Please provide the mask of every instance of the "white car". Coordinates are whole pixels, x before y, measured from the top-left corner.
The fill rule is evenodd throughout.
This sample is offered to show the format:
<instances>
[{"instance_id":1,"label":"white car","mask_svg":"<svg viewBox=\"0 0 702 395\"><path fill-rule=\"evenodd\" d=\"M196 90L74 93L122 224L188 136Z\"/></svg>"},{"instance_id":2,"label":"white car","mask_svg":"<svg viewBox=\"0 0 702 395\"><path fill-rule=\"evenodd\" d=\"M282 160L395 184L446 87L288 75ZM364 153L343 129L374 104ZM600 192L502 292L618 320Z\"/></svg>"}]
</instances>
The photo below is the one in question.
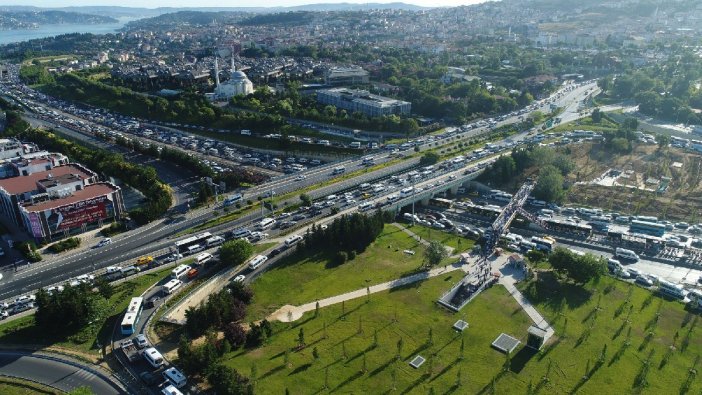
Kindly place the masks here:
<instances>
[{"instance_id":1,"label":"white car","mask_svg":"<svg viewBox=\"0 0 702 395\"><path fill-rule=\"evenodd\" d=\"M76 276L76 280L84 284L91 283L95 280L95 276L91 274L84 274L77 277Z\"/></svg>"},{"instance_id":2,"label":"white car","mask_svg":"<svg viewBox=\"0 0 702 395\"><path fill-rule=\"evenodd\" d=\"M108 237L100 241L96 246L97 248L105 246L111 244L111 238Z\"/></svg>"},{"instance_id":3,"label":"white car","mask_svg":"<svg viewBox=\"0 0 702 395\"><path fill-rule=\"evenodd\" d=\"M233 280L233 282L241 283L242 282L245 280L245 276L243 275L237 275Z\"/></svg>"},{"instance_id":4,"label":"white car","mask_svg":"<svg viewBox=\"0 0 702 395\"><path fill-rule=\"evenodd\" d=\"M33 302L36 300L36 296L32 294L28 295L23 295L15 299L14 304L15 305L21 305L29 302Z\"/></svg>"},{"instance_id":5,"label":"white car","mask_svg":"<svg viewBox=\"0 0 702 395\"><path fill-rule=\"evenodd\" d=\"M301 181L307 178L306 177L305 175L300 175L296 177L295 180L297 181Z\"/></svg>"}]
</instances>

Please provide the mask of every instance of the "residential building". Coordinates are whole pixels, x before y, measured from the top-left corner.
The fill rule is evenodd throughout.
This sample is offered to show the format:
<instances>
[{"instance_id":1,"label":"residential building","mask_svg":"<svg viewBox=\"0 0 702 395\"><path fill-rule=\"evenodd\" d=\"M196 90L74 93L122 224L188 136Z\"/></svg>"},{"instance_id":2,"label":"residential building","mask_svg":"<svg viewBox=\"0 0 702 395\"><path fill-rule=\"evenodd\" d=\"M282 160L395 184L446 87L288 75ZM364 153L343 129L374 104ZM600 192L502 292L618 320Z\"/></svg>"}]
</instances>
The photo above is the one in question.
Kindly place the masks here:
<instances>
[{"instance_id":1,"label":"residential building","mask_svg":"<svg viewBox=\"0 0 702 395\"><path fill-rule=\"evenodd\" d=\"M406 115L410 114L411 108L411 103L381 96L372 94L364 90L355 90L344 88L331 88L333 89L319 90L317 93L317 101L323 104L332 105L340 109L344 109L351 112L359 112L372 117L395 114L400 115Z\"/></svg>"}]
</instances>

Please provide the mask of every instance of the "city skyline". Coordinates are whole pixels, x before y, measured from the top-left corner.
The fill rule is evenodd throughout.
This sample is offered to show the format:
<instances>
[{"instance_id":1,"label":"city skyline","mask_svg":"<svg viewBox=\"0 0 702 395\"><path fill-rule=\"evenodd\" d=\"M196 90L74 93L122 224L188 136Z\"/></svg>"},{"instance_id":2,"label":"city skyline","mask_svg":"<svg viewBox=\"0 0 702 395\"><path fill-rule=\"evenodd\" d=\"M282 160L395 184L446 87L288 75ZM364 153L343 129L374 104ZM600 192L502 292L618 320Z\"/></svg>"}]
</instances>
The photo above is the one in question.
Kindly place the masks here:
<instances>
[{"instance_id":1,"label":"city skyline","mask_svg":"<svg viewBox=\"0 0 702 395\"><path fill-rule=\"evenodd\" d=\"M477 4L486 0L412 0L406 1L384 0L362 2L358 1L337 0L319 1L297 0L264 0L252 5L248 2L240 1L223 2L218 0L202 0L194 3L190 0L159 0L151 1L146 6L142 0L126 0L122 1L108 0L101 0L73 1L69 3L64 0L19 0L8 3L0 3L0 6L30 6L51 8L56 7L104 6L149 8L170 7L174 8L189 7L278 7L289 7L318 4L336 4L395 3L399 2L426 7L448 7Z\"/></svg>"}]
</instances>

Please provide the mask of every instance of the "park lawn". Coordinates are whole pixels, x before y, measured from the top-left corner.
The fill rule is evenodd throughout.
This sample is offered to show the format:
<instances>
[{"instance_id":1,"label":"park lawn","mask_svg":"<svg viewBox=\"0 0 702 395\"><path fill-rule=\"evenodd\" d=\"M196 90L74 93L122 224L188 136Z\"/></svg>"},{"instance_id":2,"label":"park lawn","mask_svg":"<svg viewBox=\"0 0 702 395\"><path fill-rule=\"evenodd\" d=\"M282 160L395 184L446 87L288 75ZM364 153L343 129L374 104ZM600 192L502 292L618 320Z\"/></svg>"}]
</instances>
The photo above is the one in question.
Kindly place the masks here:
<instances>
[{"instance_id":1,"label":"park lawn","mask_svg":"<svg viewBox=\"0 0 702 395\"><path fill-rule=\"evenodd\" d=\"M582 288L571 285L558 286L550 274L541 274L542 281L538 285L522 284L521 288L526 289L525 295L555 328L558 338L554 344L544 352L545 358L539 355L526 365L523 372L529 376L535 387L548 369L547 359L553 360L553 366L546 389L550 392L568 393L580 386L580 393L636 393L642 391L634 385L636 378L643 370L644 362L653 350L653 354L647 376L648 386L642 393L685 393L681 389L695 360L702 352L702 342L698 341L701 323L698 314L688 313L680 302L665 300L643 288L608 277L603 278L596 284L591 283ZM593 369L606 344L607 348L603 365L590 375L590 379L583 383L579 383L587 368ZM699 379L694 379L688 393L700 393L702 385ZM630 329L630 346L624 347ZM662 360L670 351L667 363ZM660 312L657 325L654 317ZM688 341L684 340L692 328ZM648 333L652 333L650 340L646 339ZM675 349L669 349L675 343ZM702 366L699 362L696 369Z\"/></svg>"},{"instance_id":2,"label":"park lawn","mask_svg":"<svg viewBox=\"0 0 702 395\"><path fill-rule=\"evenodd\" d=\"M276 245L278 244L274 242L267 242L269 243L264 243L254 244L253 247L254 247L253 254L259 254L271 248Z\"/></svg>"},{"instance_id":3,"label":"park lawn","mask_svg":"<svg viewBox=\"0 0 702 395\"><path fill-rule=\"evenodd\" d=\"M444 245L453 248L453 254L458 254L472 249L475 244L473 240L462 237L449 232L435 229L421 225L414 224L413 226L409 225L407 227L408 229L422 238L422 239L430 241L439 241Z\"/></svg>"},{"instance_id":4,"label":"park lawn","mask_svg":"<svg viewBox=\"0 0 702 395\"><path fill-rule=\"evenodd\" d=\"M462 277L457 271L397 289L345 302L343 308L338 304L321 309L317 318L311 311L292 324L274 322L274 335L260 349L238 350L224 358L224 363L236 369L245 376L250 377L252 364L256 366L257 375L255 394L284 393L287 387L292 395L318 393L323 388L326 374L329 392L367 394L387 393L392 387L392 375L395 370L397 393L427 394L432 387L438 393L472 394L485 390L494 377L499 374L506 359L503 354L491 348L490 344L500 333L505 332L523 340L531 321L504 288L499 285L487 290L457 314L439 306L436 301L448 288ZM518 377L506 376L496 383L496 393L525 393L526 384ZM471 324L464 334L464 360L459 360L461 335L451 327L461 317ZM417 354L430 358L420 369L414 369L407 364ZM299 351L294 350L300 329L304 330L306 348ZM396 360L399 339L402 339L401 362ZM433 345L428 345L428 334L430 327L433 332ZM285 350L289 350L289 368L284 365ZM366 373L361 373L364 350L366 358ZM312 355L314 347L319 351L320 359L315 361ZM454 387L459 370L462 383L460 387ZM378 338L377 347L372 346L375 330Z\"/></svg>"},{"instance_id":5,"label":"park lawn","mask_svg":"<svg viewBox=\"0 0 702 395\"><path fill-rule=\"evenodd\" d=\"M413 273L422 265L425 248L414 239L393 225L385 225L384 231L365 251L343 265L334 265L332 253L322 252L302 258L296 254L284 259L253 282L254 300L248 311L248 317L252 319L262 319L282 306L287 304L298 305L388 281ZM414 250L414 255L406 255L403 250Z\"/></svg>"},{"instance_id":6,"label":"park lawn","mask_svg":"<svg viewBox=\"0 0 702 395\"><path fill-rule=\"evenodd\" d=\"M37 328L34 324L34 314L0 325L0 344L9 345L55 346L70 352L75 352L85 356L86 353L95 353L99 340L103 346L110 339L117 320L121 318L128 305L131 298L140 295L147 289L170 275L171 269L166 268L120 283L114 287L114 293L109 300L109 315L99 322L95 322L83 330L72 339L64 338L58 338L49 334L45 328Z\"/></svg>"}]
</instances>

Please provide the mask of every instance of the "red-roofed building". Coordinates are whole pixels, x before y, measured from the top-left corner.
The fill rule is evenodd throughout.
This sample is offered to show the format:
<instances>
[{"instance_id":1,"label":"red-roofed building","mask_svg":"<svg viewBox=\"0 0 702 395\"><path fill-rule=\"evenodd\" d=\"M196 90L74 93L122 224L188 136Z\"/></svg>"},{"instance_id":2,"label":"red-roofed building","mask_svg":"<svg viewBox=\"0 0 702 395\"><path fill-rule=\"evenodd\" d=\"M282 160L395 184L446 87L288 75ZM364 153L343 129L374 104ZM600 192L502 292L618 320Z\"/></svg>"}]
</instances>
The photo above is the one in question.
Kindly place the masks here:
<instances>
[{"instance_id":1,"label":"red-roofed building","mask_svg":"<svg viewBox=\"0 0 702 395\"><path fill-rule=\"evenodd\" d=\"M27 175L0 180L0 212L12 220L18 226L23 226L23 220L20 211L20 206L25 204L69 196L74 192L79 191L85 187L98 181L97 174L79 164L67 164L69 165L58 166L48 170L37 172Z\"/></svg>"},{"instance_id":2,"label":"red-roofed building","mask_svg":"<svg viewBox=\"0 0 702 395\"><path fill-rule=\"evenodd\" d=\"M85 231L89 227L101 227L105 221L120 220L125 212L120 188L110 183L98 182L74 191L68 195L56 198L25 204L19 207L22 219L22 224L36 240L48 241L53 238Z\"/></svg>"}]
</instances>

